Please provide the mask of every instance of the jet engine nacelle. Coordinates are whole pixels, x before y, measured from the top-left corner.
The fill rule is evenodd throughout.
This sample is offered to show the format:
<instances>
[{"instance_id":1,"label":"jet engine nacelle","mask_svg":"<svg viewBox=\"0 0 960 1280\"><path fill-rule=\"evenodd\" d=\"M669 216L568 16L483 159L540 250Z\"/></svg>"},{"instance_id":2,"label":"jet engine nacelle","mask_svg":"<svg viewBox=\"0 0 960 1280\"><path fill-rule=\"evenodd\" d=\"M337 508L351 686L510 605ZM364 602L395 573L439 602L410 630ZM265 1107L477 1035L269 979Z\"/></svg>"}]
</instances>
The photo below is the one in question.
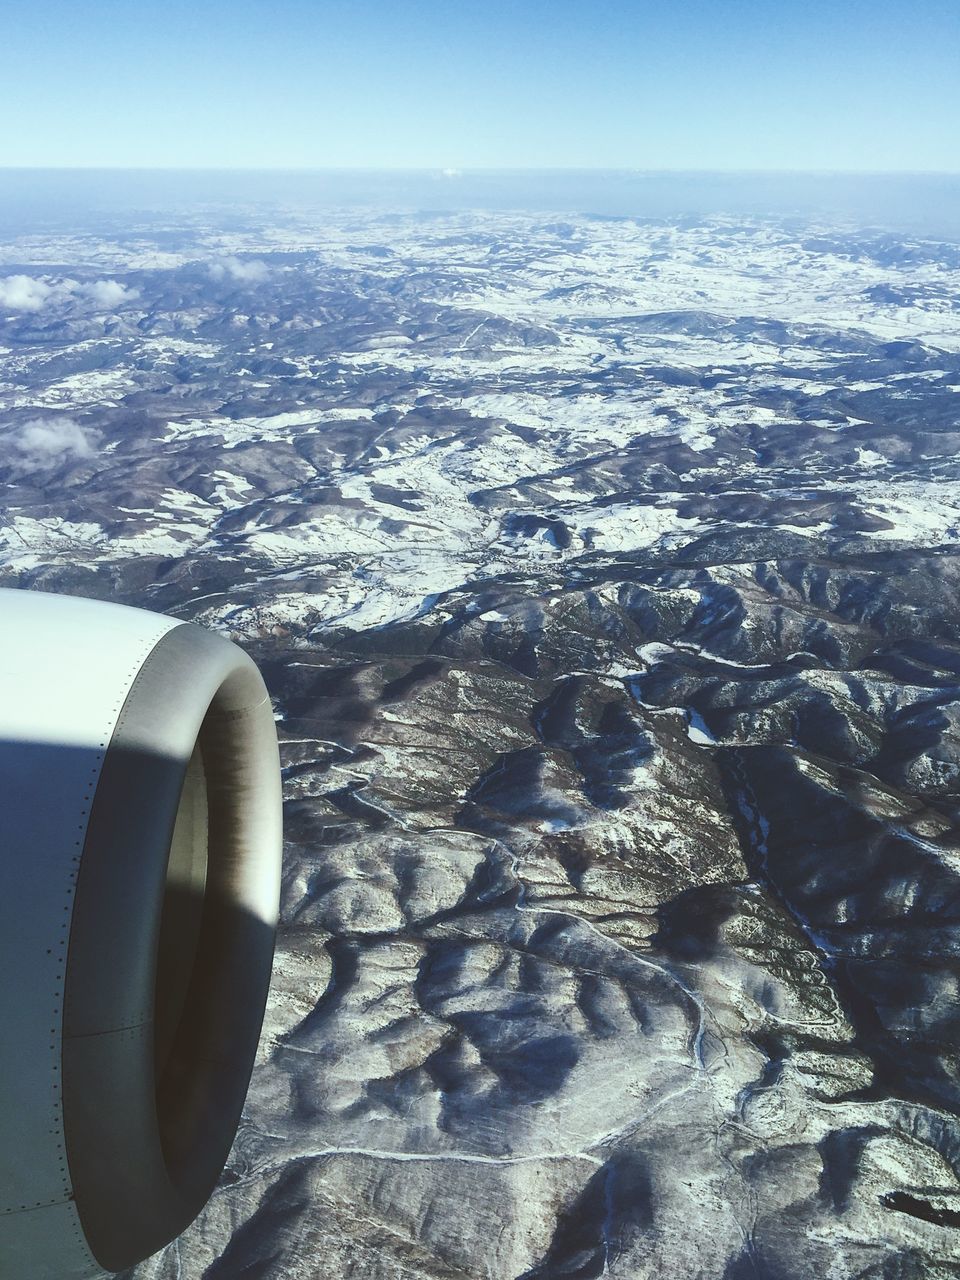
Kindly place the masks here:
<instances>
[{"instance_id":1,"label":"jet engine nacelle","mask_svg":"<svg viewBox=\"0 0 960 1280\"><path fill-rule=\"evenodd\" d=\"M256 1052L270 976L279 896L281 813L277 739L271 705L256 664L228 641L189 624L123 606L29 591L1 590L0 595L0 1275L14 1280L71 1280L125 1269L166 1245L198 1215L219 1179L238 1125Z\"/></svg>"}]
</instances>

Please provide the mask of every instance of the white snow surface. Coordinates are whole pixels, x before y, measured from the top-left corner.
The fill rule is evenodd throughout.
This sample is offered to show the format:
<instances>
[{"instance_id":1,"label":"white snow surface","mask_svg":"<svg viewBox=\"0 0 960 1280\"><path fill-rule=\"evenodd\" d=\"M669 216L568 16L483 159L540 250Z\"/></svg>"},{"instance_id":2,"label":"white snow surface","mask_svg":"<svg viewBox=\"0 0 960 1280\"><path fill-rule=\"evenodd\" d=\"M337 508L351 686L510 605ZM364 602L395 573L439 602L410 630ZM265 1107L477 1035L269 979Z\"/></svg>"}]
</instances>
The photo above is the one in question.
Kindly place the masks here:
<instances>
[{"instance_id":1,"label":"white snow surface","mask_svg":"<svg viewBox=\"0 0 960 1280\"><path fill-rule=\"evenodd\" d=\"M270 608L299 626L376 627L436 608L443 594L492 575L567 571L581 557L666 553L720 527L702 492L744 490L736 527L816 538L841 535L829 496L863 514L848 536L908 546L952 542L960 528L958 483L936 466L954 447L930 438L930 474L907 470L874 434L874 405L955 390L951 361L960 351L960 270L923 243L904 263L807 247L806 239L836 228L717 218L677 226L564 215L562 237L542 215L474 211L424 218L353 208L315 218L292 209L233 232L198 218L176 252L143 233L120 242L89 234L25 235L0 245L0 275L24 325L64 315L73 327L57 345L5 338L0 348L0 465L4 422L66 412L106 436L95 462L122 495L132 446L170 462L175 479L149 476L142 491L82 520L10 504L0 534L1 562L15 571L70 557L94 564L125 556L250 556L280 584ZM817 454L781 495L763 488L764 440L804 429L838 441L836 461ZM846 369L850 351L869 364L889 342L927 353L914 368L868 376ZM322 579L322 590L296 593L297 579L308 574ZM339 296L352 299L347 322L335 324ZM179 394L174 374L184 365L189 394ZM876 290L916 302L878 303ZM656 457L653 480L643 474L646 459ZM224 313L223 290L236 292Z\"/></svg>"}]
</instances>

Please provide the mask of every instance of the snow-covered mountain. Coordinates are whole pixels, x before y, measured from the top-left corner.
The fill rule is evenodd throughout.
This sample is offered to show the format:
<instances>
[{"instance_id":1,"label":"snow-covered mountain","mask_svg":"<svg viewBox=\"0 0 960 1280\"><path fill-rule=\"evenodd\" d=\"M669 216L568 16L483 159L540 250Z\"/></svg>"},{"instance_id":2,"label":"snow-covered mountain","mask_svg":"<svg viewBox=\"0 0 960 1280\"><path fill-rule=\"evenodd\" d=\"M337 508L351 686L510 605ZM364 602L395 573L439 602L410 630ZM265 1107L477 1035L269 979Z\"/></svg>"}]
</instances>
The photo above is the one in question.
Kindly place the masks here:
<instances>
[{"instance_id":1,"label":"snow-covered mountain","mask_svg":"<svg viewBox=\"0 0 960 1280\"><path fill-rule=\"evenodd\" d=\"M193 211L6 237L0 248L0 584L73 592L157 608L225 630L259 658L275 698L286 777L288 847L278 965L266 1033L243 1128L220 1190L186 1237L136 1272L138 1280L643 1277L797 1280L960 1276L960 855L960 246L810 219L637 218L495 212L272 211Z\"/></svg>"}]
</instances>

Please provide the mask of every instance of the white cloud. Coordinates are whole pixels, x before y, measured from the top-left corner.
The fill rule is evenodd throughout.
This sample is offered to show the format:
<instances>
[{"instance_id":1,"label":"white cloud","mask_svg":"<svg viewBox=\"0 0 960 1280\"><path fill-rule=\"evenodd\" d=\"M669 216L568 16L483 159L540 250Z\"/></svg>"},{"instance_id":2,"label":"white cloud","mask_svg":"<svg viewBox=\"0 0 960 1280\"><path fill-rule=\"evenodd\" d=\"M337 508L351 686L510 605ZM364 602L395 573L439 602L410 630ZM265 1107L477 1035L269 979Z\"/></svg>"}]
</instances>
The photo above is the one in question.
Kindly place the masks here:
<instances>
[{"instance_id":1,"label":"white cloud","mask_svg":"<svg viewBox=\"0 0 960 1280\"><path fill-rule=\"evenodd\" d=\"M100 280L83 286L81 292L96 305L104 309L113 309L123 302L132 300L138 296L138 290L130 288L115 280Z\"/></svg>"},{"instance_id":2,"label":"white cloud","mask_svg":"<svg viewBox=\"0 0 960 1280\"><path fill-rule=\"evenodd\" d=\"M269 269L264 262L254 259L242 259L235 256L228 256L209 263L207 269L211 278L218 281L229 280L246 283L262 282L269 277Z\"/></svg>"},{"instance_id":3,"label":"white cloud","mask_svg":"<svg viewBox=\"0 0 960 1280\"><path fill-rule=\"evenodd\" d=\"M82 426L71 418L48 417L28 420L6 434L0 442L0 462L11 467L15 478L51 471L64 463L79 461L94 456L102 439L101 433L92 428Z\"/></svg>"},{"instance_id":4,"label":"white cloud","mask_svg":"<svg viewBox=\"0 0 960 1280\"><path fill-rule=\"evenodd\" d=\"M123 302L130 301L138 296L138 292L114 280L101 280L85 283L69 278L51 281L42 278L18 274L0 278L0 308L23 311L36 312L51 304L60 303L74 298L92 303L98 309L113 310Z\"/></svg>"},{"instance_id":5,"label":"white cloud","mask_svg":"<svg viewBox=\"0 0 960 1280\"><path fill-rule=\"evenodd\" d=\"M31 311L40 311L55 291L53 286L43 280L21 274L0 278L0 306L14 310Z\"/></svg>"}]
</instances>

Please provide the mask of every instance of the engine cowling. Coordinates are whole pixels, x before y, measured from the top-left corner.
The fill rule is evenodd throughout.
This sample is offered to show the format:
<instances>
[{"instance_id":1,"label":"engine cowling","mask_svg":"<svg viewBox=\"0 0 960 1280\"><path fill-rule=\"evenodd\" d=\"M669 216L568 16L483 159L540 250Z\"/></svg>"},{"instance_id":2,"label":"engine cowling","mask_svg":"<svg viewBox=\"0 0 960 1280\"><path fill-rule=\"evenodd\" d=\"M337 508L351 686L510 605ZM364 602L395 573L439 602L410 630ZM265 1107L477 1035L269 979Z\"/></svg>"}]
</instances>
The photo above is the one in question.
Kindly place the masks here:
<instances>
[{"instance_id":1,"label":"engine cowling","mask_svg":"<svg viewBox=\"0 0 960 1280\"><path fill-rule=\"evenodd\" d=\"M123 1270L168 1244L201 1212L222 1171L239 1122L257 1047L271 971L279 892L282 828L278 747L271 704L256 664L235 645L196 626L124 606L30 591L1 590L0 600L0 1273L21 1280L67 1280Z\"/></svg>"}]
</instances>

